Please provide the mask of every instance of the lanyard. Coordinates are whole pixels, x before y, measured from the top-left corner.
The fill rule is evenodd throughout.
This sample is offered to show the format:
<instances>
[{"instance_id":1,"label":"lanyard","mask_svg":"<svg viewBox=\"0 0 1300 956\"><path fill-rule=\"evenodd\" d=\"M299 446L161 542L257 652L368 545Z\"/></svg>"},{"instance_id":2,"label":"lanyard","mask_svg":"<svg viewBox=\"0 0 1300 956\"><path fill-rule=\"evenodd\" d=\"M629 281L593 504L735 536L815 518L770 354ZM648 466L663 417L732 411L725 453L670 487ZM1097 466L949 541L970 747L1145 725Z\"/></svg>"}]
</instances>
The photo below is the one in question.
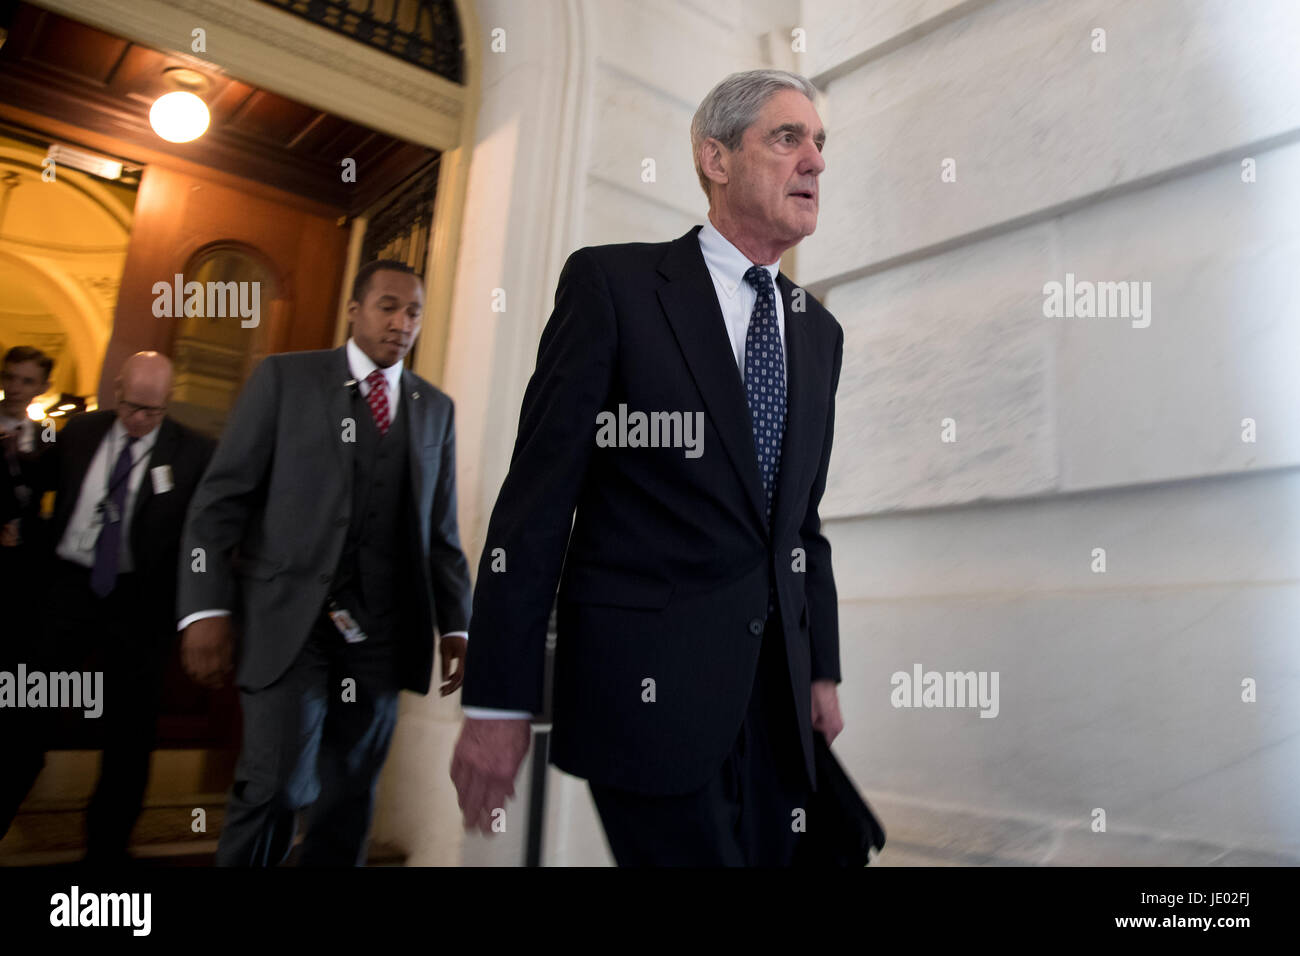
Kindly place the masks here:
<instances>
[{"instance_id":1,"label":"lanyard","mask_svg":"<svg viewBox=\"0 0 1300 956\"><path fill-rule=\"evenodd\" d=\"M119 450L115 456L113 449L114 443L110 433L109 440L109 446L105 471L105 491L101 502L111 502L113 492L125 481L129 481L136 468L147 460L148 455L144 453L140 455L139 460L134 460L127 472L116 482L111 483L112 473L116 465L117 455L121 455ZM126 440L127 435L124 439L124 447ZM141 442L144 439L136 439Z\"/></svg>"}]
</instances>

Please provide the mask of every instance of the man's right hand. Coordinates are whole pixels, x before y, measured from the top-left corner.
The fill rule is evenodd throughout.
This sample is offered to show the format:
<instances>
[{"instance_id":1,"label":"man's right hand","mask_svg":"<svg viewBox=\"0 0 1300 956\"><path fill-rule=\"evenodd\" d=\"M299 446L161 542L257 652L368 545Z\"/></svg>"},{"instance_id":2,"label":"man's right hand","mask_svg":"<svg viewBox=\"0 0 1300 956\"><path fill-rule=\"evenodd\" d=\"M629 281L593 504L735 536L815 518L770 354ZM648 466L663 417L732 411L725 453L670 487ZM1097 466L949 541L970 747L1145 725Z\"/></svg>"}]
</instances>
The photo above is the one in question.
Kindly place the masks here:
<instances>
[{"instance_id":1,"label":"man's right hand","mask_svg":"<svg viewBox=\"0 0 1300 956\"><path fill-rule=\"evenodd\" d=\"M486 834L492 833L493 811L504 808L507 797L514 797L514 780L531 744L531 727L529 719L480 719L467 717L456 745L451 765L451 777L457 789L459 805L463 812L466 831L477 828Z\"/></svg>"},{"instance_id":2,"label":"man's right hand","mask_svg":"<svg viewBox=\"0 0 1300 956\"><path fill-rule=\"evenodd\" d=\"M213 689L222 688L232 670L233 635L230 616L224 615L204 618L191 622L182 632L181 645L181 658L185 672L198 684Z\"/></svg>"}]
</instances>

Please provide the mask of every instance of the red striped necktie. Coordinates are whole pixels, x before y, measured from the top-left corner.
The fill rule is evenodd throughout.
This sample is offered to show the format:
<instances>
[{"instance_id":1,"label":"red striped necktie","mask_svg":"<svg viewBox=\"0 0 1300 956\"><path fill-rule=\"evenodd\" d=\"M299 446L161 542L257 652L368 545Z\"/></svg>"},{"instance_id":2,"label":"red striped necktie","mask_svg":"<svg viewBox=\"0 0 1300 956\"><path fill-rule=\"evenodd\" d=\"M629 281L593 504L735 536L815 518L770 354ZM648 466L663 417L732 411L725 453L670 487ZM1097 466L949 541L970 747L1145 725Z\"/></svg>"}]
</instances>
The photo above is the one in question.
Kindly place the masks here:
<instances>
[{"instance_id":1,"label":"red striped necktie","mask_svg":"<svg viewBox=\"0 0 1300 956\"><path fill-rule=\"evenodd\" d=\"M366 379L369 389L366 399L377 427L381 435L386 435L390 425L390 417L386 379L382 370L376 368Z\"/></svg>"}]
</instances>

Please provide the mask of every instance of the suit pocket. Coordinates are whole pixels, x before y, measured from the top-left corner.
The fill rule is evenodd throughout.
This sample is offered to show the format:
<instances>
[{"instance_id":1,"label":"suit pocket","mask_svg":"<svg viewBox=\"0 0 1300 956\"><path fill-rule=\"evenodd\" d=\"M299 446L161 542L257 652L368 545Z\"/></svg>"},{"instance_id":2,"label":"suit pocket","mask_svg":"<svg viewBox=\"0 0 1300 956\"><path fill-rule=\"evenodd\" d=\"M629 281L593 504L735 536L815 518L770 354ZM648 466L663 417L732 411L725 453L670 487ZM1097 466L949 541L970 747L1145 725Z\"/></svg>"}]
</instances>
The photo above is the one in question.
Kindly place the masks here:
<instances>
[{"instance_id":1,"label":"suit pocket","mask_svg":"<svg viewBox=\"0 0 1300 956\"><path fill-rule=\"evenodd\" d=\"M565 568L559 599L576 603L656 610L665 608L674 590L673 584L649 577L592 565L570 565Z\"/></svg>"}]
</instances>

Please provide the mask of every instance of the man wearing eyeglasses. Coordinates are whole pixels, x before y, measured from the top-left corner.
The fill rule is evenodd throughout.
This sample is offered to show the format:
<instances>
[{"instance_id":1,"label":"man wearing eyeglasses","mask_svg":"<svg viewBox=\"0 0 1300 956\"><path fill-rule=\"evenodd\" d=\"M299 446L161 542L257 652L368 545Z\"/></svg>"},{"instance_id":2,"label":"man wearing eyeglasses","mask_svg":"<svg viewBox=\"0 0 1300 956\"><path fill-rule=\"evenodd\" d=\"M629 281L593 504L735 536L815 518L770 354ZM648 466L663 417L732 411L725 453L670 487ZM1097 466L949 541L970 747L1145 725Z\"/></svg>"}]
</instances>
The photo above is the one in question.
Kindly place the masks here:
<instances>
[{"instance_id":1,"label":"man wearing eyeglasses","mask_svg":"<svg viewBox=\"0 0 1300 956\"><path fill-rule=\"evenodd\" d=\"M127 358L115 381L116 408L83 414L70 419L37 470L40 486L56 493L48 537L53 552L46 555L45 641L51 670L103 673L101 715L88 718L81 709L60 713L77 723L77 738L88 739L103 749L100 779L87 814L87 862L109 865L126 861L128 840L139 814L147 782L164 668L175 632L176 575L182 527L189 501L210 459L216 443L166 416L173 376L171 361L157 352L144 351Z\"/></svg>"}]
</instances>

